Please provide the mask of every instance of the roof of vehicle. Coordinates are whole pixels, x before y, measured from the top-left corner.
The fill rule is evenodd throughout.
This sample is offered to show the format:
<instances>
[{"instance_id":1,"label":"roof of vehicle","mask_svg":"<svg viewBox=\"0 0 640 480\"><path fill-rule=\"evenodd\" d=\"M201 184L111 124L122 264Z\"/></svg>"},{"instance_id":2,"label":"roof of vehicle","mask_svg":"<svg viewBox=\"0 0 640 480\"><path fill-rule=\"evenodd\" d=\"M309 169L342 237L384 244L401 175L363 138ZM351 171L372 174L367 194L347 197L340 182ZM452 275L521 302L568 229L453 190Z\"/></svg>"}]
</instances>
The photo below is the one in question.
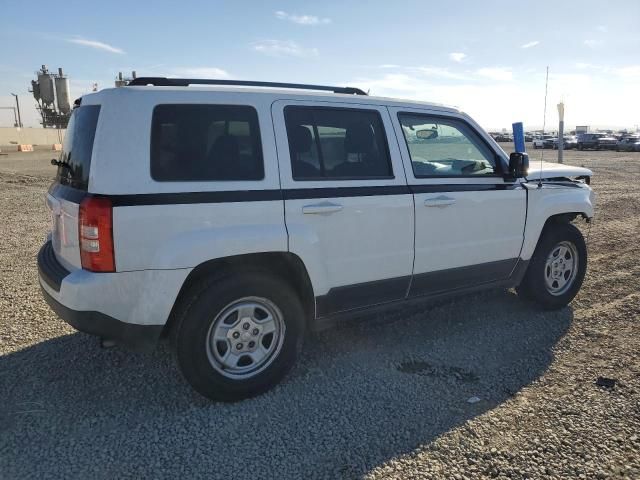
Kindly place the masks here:
<instances>
[{"instance_id":1,"label":"roof of vehicle","mask_svg":"<svg viewBox=\"0 0 640 480\"><path fill-rule=\"evenodd\" d=\"M269 95L275 99L288 99L334 101L347 103L381 105L390 106L421 107L454 113L461 113L459 108L431 102L364 95L358 95L299 89L263 87L226 86L209 86L130 86L105 89L83 96L83 103L100 103L111 96L124 95L141 92L159 94L171 92L188 92L192 93L201 92L241 93L247 95Z\"/></svg>"}]
</instances>

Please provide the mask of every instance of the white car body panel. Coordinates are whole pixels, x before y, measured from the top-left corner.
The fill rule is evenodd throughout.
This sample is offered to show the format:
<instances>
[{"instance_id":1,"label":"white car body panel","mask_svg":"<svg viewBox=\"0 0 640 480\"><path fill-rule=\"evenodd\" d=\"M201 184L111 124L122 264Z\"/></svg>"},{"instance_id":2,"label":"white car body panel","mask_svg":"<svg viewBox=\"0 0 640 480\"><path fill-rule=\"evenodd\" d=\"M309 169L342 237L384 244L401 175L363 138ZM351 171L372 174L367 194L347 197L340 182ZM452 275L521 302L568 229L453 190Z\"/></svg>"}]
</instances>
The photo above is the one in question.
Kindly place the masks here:
<instances>
[{"instance_id":1,"label":"white car body panel","mask_svg":"<svg viewBox=\"0 0 640 480\"><path fill-rule=\"evenodd\" d=\"M416 223L414 275L517 258L522 245L526 212L526 192L518 183L513 189L497 190L450 191L414 194ZM402 153L409 182L413 185L465 185L486 186L506 184L502 176L448 177L415 178L411 161L400 123L396 121L394 127ZM506 164L506 156L494 140L466 115L458 113L444 114L428 109L394 107L389 110L396 120L400 112L429 115L439 115L458 119L472 126L477 133L493 150L496 156ZM451 199L452 204L442 207L431 207L426 205L439 199Z\"/></svg>"},{"instance_id":2,"label":"white car body panel","mask_svg":"<svg viewBox=\"0 0 640 480\"><path fill-rule=\"evenodd\" d=\"M64 199L58 199L47 193L45 199L51 218L51 238L54 251L60 262L66 269L73 270L81 268L81 263L79 245L78 224L79 204Z\"/></svg>"},{"instance_id":3,"label":"white car body panel","mask_svg":"<svg viewBox=\"0 0 640 480\"><path fill-rule=\"evenodd\" d=\"M527 184L528 196L528 209L523 248L519 256L524 260L529 260L533 254L544 225L550 217L565 213L578 213L590 219L594 216L595 193L586 184L577 184L573 186L549 183L544 183L540 189L537 182L533 181Z\"/></svg>"},{"instance_id":4,"label":"white car body panel","mask_svg":"<svg viewBox=\"0 0 640 480\"><path fill-rule=\"evenodd\" d=\"M265 252L291 252L299 257L307 270L316 299L336 288L517 258L530 259L547 218L564 213L579 213L592 218L594 194L586 184L546 184L537 189L536 178L591 176L589 169L556 164L531 162L527 185L522 180L507 182L501 177L415 178L397 115L399 111L444 115L462 119L471 125L505 165L509 159L495 141L470 118L453 107L372 97L251 88L129 87L103 91L83 97L82 105L101 104L89 177L88 193L124 199L124 205L113 208L113 237L117 273L92 273L81 269L77 228L78 203L47 196L47 203L56 221L51 237L55 256L70 273L63 279L59 293L41 280L42 288L58 302L74 310L100 312L124 322L143 325L164 325L182 286L192 269L208 261L232 256ZM169 103L249 105L256 109L260 125L265 175L260 181L157 182L150 176L150 125L154 106ZM372 109L380 111L387 137L395 178L370 180L326 181L293 181L282 107L290 104ZM252 192L345 187L408 188L404 194L341 196L337 192L322 198L256 200L235 202L126 204L127 198L196 192ZM456 203L445 208L426 208L423 202L442 193L408 193L411 186L442 185L511 185L504 189L446 192ZM343 209L332 213L303 213L303 207L312 207L329 202L339 204Z\"/></svg>"},{"instance_id":5,"label":"white car body panel","mask_svg":"<svg viewBox=\"0 0 640 480\"><path fill-rule=\"evenodd\" d=\"M378 280L411 275L413 260L413 200L409 194L395 195L314 198L310 199L285 199L285 210L286 224L289 236L289 250L300 257L305 264L316 296L323 295L332 288ZM278 144L282 189L337 187L341 188L406 186L406 179L397 143L393 138L387 139L395 178L370 180L300 181L293 180L287 135L283 111L287 105L308 106L318 106L318 102L283 100L274 103L272 109L275 133ZM303 208L324 203L340 205L342 210L329 214L304 214ZM394 130L386 108L373 105L357 105L361 109L370 109L379 112L387 135ZM353 103L333 102L322 102L322 106L354 108Z\"/></svg>"},{"instance_id":6,"label":"white car body panel","mask_svg":"<svg viewBox=\"0 0 640 480\"><path fill-rule=\"evenodd\" d=\"M68 308L78 311L95 311L127 323L141 325L165 325L180 290L191 269L159 270L145 270L133 272L103 273L95 273L79 269L72 272L62 280L60 292L54 290L40 278L40 285L51 297Z\"/></svg>"},{"instance_id":7,"label":"white car body panel","mask_svg":"<svg viewBox=\"0 0 640 480\"><path fill-rule=\"evenodd\" d=\"M242 93L230 94L226 92L197 92L190 89L172 90L159 95L150 89L136 90L132 88L104 92L109 101L102 105L94 149L89 188L91 192L113 195L165 194L191 192L223 192L227 191L276 190L280 188L277 157L271 126L270 103L263 95L254 95L249 98ZM228 256L269 251L287 251L287 233L283 223L284 209L282 200L250 202L154 205L139 205L114 208L114 240L117 271L153 269L192 268L208 260ZM265 175L262 181L199 181L157 182L150 175L150 126L153 110L157 104L185 103L247 105L256 108L260 125ZM119 128L124 111L129 128ZM116 143L102 140L115 137L120 140Z\"/></svg>"},{"instance_id":8,"label":"white car body panel","mask_svg":"<svg viewBox=\"0 0 640 480\"><path fill-rule=\"evenodd\" d=\"M531 161L530 164L528 174L526 178L530 181L534 181L540 178L544 179L551 178L565 177L572 178L570 177L592 176L593 172L587 168L547 162Z\"/></svg>"},{"instance_id":9,"label":"white car body panel","mask_svg":"<svg viewBox=\"0 0 640 480\"><path fill-rule=\"evenodd\" d=\"M287 233L283 222L284 210L282 200L269 201L175 205L133 206L114 208L114 239L117 271L156 269L192 268L212 259L245 254L264 252L287 252Z\"/></svg>"}]
</instances>

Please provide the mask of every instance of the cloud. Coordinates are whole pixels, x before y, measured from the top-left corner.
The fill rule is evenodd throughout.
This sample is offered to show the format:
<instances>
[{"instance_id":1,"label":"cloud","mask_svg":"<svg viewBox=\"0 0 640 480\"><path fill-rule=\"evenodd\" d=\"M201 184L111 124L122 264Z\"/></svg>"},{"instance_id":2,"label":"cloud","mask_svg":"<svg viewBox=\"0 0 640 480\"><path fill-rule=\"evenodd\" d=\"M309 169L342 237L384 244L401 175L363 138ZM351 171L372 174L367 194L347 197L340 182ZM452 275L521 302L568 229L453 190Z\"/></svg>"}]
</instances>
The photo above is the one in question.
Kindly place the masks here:
<instances>
[{"instance_id":1,"label":"cloud","mask_svg":"<svg viewBox=\"0 0 640 480\"><path fill-rule=\"evenodd\" d=\"M600 32L604 33L608 32L608 27L604 25L599 25L595 28Z\"/></svg>"},{"instance_id":2,"label":"cloud","mask_svg":"<svg viewBox=\"0 0 640 480\"><path fill-rule=\"evenodd\" d=\"M511 70L507 68L497 67L487 67L478 69L475 73L479 76L499 81L511 81L513 78L513 74Z\"/></svg>"},{"instance_id":3,"label":"cloud","mask_svg":"<svg viewBox=\"0 0 640 480\"><path fill-rule=\"evenodd\" d=\"M463 61L467 56L465 53L459 52L452 52L454 53L450 53L449 56L450 60L451 60L458 63Z\"/></svg>"},{"instance_id":4,"label":"cloud","mask_svg":"<svg viewBox=\"0 0 640 480\"><path fill-rule=\"evenodd\" d=\"M464 80L469 78L469 75L453 72L447 68L434 66L404 66L396 64L381 64L376 67L380 69L390 69L414 75L418 74L423 77L429 77L454 80Z\"/></svg>"},{"instance_id":5,"label":"cloud","mask_svg":"<svg viewBox=\"0 0 640 480\"><path fill-rule=\"evenodd\" d=\"M252 43L252 49L257 52L272 56L280 57L284 56L301 57L312 57L318 55L318 50L315 48L305 48L292 41L268 40Z\"/></svg>"},{"instance_id":6,"label":"cloud","mask_svg":"<svg viewBox=\"0 0 640 480\"><path fill-rule=\"evenodd\" d=\"M119 54L125 54L125 52L121 49L105 43L95 40L86 39L78 36L72 38L66 39L67 42L109 52Z\"/></svg>"},{"instance_id":7,"label":"cloud","mask_svg":"<svg viewBox=\"0 0 640 480\"><path fill-rule=\"evenodd\" d=\"M171 76L177 77L198 78L227 79L232 77L226 70L215 67L184 67L182 68L176 68L171 70Z\"/></svg>"},{"instance_id":8,"label":"cloud","mask_svg":"<svg viewBox=\"0 0 640 480\"><path fill-rule=\"evenodd\" d=\"M301 25L311 25L311 26L331 23L331 18L322 18L317 16L311 15L303 15L293 14L282 11L276 11L275 16L279 19L292 22Z\"/></svg>"},{"instance_id":9,"label":"cloud","mask_svg":"<svg viewBox=\"0 0 640 480\"><path fill-rule=\"evenodd\" d=\"M449 79L454 80L463 80L468 79L468 75L453 72L446 68L437 67L429 66L413 67L410 70L418 72L428 77L432 77Z\"/></svg>"},{"instance_id":10,"label":"cloud","mask_svg":"<svg viewBox=\"0 0 640 480\"><path fill-rule=\"evenodd\" d=\"M629 79L633 80L636 79L640 79L640 65L631 65L633 66L628 66L615 69L614 72L619 76L626 80Z\"/></svg>"},{"instance_id":11,"label":"cloud","mask_svg":"<svg viewBox=\"0 0 640 480\"><path fill-rule=\"evenodd\" d=\"M584 45L590 48L594 48L599 46L603 43L601 40L587 39L583 41Z\"/></svg>"},{"instance_id":12,"label":"cloud","mask_svg":"<svg viewBox=\"0 0 640 480\"><path fill-rule=\"evenodd\" d=\"M577 62L575 65L576 68L581 70L588 69L592 69L599 70L604 69L604 67L596 64L581 62Z\"/></svg>"},{"instance_id":13,"label":"cloud","mask_svg":"<svg viewBox=\"0 0 640 480\"><path fill-rule=\"evenodd\" d=\"M535 41L531 41L522 45L521 46L522 49L527 49L536 46L540 44L540 41L536 40Z\"/></svg>"}]
</instances>

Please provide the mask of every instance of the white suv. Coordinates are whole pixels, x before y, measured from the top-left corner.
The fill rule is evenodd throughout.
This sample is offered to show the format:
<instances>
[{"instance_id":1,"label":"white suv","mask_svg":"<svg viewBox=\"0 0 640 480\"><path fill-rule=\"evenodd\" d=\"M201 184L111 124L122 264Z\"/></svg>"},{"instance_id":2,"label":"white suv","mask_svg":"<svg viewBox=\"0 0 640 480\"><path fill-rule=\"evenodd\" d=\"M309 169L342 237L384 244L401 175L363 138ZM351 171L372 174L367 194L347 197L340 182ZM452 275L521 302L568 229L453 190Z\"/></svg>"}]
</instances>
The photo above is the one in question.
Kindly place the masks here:
<instances>
[{"instance_id":1,"label":"white suv","mask_svg":"<svg viewBox=\"0 0 640 480\"><path fill-rule=\"evenodd\" d=\"M562 308L576 296L585 275L587 252L581 232L569 222L579 216L592 219L594 198L587 169L550 164L528 166L527 154L507 154L470 118L459 110L433 104L369 97L358 89L256 82L138 78L128 87L106 90L83 97L71 117L54 182L45 196L53 218L52 231L37 258L44 297L58 315L77 329L132 348L150 348L165 334L174 340L179 366L192 386L207 398L230 401L252 396L273 387L293 365L306 332L362 312L413 300L460 296L483 287L517 288L519 294L547 308Z\"/></svg>"}]
</instances>

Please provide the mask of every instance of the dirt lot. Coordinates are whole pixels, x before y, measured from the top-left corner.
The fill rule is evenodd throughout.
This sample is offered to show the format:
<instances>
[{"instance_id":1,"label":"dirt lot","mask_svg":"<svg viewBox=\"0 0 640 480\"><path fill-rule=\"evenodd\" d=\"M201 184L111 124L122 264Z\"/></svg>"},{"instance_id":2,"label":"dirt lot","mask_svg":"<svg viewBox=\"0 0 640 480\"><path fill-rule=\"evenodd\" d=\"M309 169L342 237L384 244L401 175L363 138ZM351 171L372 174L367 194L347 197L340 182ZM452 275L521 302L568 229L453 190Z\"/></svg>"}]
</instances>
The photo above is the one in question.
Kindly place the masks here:
<instances>
[{"instance_id":1,"label":"dirt lot","mask_svg":"<svg viewBox=\"0 0 640 480\"><path fill-rule=\"evenodd\" d=\"M280 386L262 397L231 405L211 404L196 395L181 378L166 347L146 356L117 349L100 350L96 339L76 332L55 317L41 298L34 259L49 226L42 198L53 170L47 161L51 152L0 156L0 478L138 478L142 477L275 478L640 478L640 153L568 152L564 162L591 168L595 173L592 185L598 194L596 218L589 236L590 263L583 290L568 309L545 314L520 301L513 292L490 292L427 308L412 307L320 334L309 340L298 366ZM613 390L595 386L599 375L618 380ZM531 151L534 160L542 151ZM481 401L468 403L472 395Z\"/></svg>"}]
</instances>

